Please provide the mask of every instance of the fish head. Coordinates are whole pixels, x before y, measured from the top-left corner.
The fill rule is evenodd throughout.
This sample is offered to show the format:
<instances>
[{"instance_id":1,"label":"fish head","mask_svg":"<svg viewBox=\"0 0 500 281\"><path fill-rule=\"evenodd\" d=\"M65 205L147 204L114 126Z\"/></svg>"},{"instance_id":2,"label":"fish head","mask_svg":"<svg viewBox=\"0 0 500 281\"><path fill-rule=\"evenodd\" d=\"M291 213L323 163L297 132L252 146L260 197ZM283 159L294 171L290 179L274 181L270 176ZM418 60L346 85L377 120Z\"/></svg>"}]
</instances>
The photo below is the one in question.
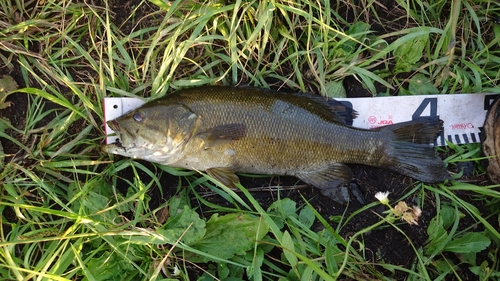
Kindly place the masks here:
<instances>
[{"instance_id":1,"label":"fish head","mask_svg":"<svg viewBox=\"0 0 500 281\"><path fill-rule=\"evenodd\" d=\"M167 165L182 157L182 150L186 144L193 135L196 129L196 125L199 118L190 109L183 105L179 104L170 105L152 104L148 103L137 109L131 111L122 116L107 122L110 128L116 132L118 138L116 142L105 146L104 150L110 153L117 154L129 157L142 159Z\"/></svg>"}]
</instances>

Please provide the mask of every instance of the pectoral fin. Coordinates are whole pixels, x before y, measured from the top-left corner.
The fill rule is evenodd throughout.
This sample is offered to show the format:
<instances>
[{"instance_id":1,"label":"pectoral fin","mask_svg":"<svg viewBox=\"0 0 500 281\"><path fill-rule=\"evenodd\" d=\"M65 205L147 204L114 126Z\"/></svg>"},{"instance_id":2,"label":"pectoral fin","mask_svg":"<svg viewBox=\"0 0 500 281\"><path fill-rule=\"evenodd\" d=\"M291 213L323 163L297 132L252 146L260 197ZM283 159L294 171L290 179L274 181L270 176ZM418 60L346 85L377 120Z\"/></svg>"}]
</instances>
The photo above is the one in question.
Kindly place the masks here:
<instances>
[{"instance_id":1,"label":"pectoral fin","mask_svg":"<svg viewBox=\"0 0 500 281\"><path fill-rule=\"evenodd\" d=\"M339 163L334 163L321 170L318 170L313 172L305 173L298 174L297 177L303 181L309 184L314 186L320 190L322 194L341 204L345 204L349 199L349 193L348 189L346 185L352 178L352 174L350 169L345 164Z\"/></svg>"},{"instance_id":2,"label":"pectoral fin","mask_svg":"<svg viewBox=\"0 0 500 281\"><path fill-rule=\"evenodd\" d=\"M221 167L219 168L210 168L206 170L209 176L210 176L217 180L226 186L231 188L235 187L235 183L239 183L239 179L237 175L230 169L228 168Z\"/></svg>"},{"instance_id":3,"label":"pectoral fin","mask_svg":"<svg viewBox=\"0 0 500 281\"><path fill-rule=\"evenodd\" d=\"M247 131L246 125L234 123L235 124L228 124L219 126L209 129L204 132L200 133L200 136L204 139L205 143L205 149L208 149L222 143L226 143L230 141L238 140L242 138L246 135Z\"/></svg>"}]
</instances>

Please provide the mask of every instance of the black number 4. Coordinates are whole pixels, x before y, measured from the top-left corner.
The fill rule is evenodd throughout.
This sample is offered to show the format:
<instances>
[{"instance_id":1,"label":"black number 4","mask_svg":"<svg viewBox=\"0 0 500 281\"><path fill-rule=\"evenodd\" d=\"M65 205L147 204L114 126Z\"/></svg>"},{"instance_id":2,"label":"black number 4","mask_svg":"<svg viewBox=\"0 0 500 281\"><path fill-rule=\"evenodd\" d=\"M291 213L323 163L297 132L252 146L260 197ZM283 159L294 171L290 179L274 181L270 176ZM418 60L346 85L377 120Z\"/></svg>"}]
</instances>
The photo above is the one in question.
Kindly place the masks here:
<instances>
[{"instance_id":1,"label":"black number 4","mask_svg":"<svg viewBox=\"0 0 500 281\"><path fill-rule=\"evenodd\" d=\"M437 98L425 98L413 114L412 116L412 120L416 120L422 117L425 117L438 118L437 111ZM423 113L427 107L430 107L430 115L422 116Z\"/></svg>"}]
</instances>

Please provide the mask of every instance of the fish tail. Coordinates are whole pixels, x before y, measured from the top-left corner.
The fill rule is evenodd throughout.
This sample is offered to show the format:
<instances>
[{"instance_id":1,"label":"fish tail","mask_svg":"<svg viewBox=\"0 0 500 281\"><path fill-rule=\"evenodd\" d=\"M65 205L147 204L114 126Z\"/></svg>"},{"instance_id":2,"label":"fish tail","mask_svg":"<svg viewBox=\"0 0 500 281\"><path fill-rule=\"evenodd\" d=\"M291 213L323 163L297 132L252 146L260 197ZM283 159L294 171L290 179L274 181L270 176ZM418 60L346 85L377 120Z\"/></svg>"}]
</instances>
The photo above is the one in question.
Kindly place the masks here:
<instances>
[{"instance_id":1,"label":"fish tail","mask_svg":"<svg viewBox=\"0 0 500 281\"><path fill-rule=\"evenodd\" d=\"M391 140L385 149L385 156L382 162L382 166L424 182L431 183L443 182L451 177L446 169L446 165L436 153L434 149L430 144L435 140L441 131L443 124L442 120L427 118L422 118L417 120L400 123L384 127L380 130L384 134L392 134L393 136Z\"/></svg>"}]
</instances>

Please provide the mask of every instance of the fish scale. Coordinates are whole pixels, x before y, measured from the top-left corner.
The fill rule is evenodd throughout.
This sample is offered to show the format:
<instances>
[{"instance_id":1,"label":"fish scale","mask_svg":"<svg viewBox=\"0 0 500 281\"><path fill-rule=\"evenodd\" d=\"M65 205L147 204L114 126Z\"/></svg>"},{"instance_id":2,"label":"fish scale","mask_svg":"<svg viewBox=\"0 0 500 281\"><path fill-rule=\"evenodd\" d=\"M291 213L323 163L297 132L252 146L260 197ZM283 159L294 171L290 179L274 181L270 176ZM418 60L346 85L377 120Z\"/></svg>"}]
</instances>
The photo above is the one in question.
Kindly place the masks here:
<instances>
[{"instance_id":1,"label":"fish scale","mask_svg":"<svg viewBox=\"0 0 500 281\"><path fill-rule=\"evenodd\" d=\"M231 186L239 180L234 172L265 174L292 175L320 189L322 193L339 202L347 200L348 194L345 185L351 178L351 170L344 164L355 163L387 168L425 182L441 182L450 178L445 165L428 143L437 137L443 125L440 120L425 119L396 124L372 130L359 129L347 125L356 114L338 102L309 94L289 94L254 88L216 87L201 87L182 90L165 97L150 102L108 123L119 136L120 143L108 145L106 149L110 152L176 167L205 171L221 183Z\"/></svg>"}]
</instances>

